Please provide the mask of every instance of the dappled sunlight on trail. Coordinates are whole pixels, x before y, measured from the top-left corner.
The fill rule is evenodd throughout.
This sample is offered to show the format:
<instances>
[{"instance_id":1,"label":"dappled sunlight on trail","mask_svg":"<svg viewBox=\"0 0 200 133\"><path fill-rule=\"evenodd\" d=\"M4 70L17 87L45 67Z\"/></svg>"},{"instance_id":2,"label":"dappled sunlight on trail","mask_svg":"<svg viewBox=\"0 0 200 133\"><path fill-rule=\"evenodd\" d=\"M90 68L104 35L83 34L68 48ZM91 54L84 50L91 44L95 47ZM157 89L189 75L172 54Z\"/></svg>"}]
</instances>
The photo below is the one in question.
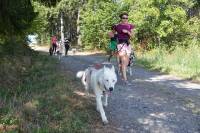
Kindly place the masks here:
<instances>
[{"instance_id":1,"label":"dappled sunlight on trail","mask_svg":"<svg viewBox=\"0 0 200 133\"><path fill-rule=\"evenodd\" d=\"M173 132L189 133L198 132L200 127L199 120L200 122L200 117L198 117L200 106L200 100L199 96L200 92L199 88L199 84L192 83L186 80L181 79L171 75L164 75L157 72L151 72L137 66L132 67L134 71L132 77L127 77L131 82L132 86L124 86L118 76L119 80L117 84L116 89L110 97L109 104L107 108L105 109L108 114L108 118L110 122L109 126L104 127L100 126L98 121L96 127L94 124L94 132L104 132L108 131L120 133L133 132ZM90 55L78 56L80 55L70 56L61 60L66 69L70 70L75 73L80 70L83 70L92 64L105 60L106 57L104 56L93 54L95 55ZM82 91L74 92L82 97L85 97L85 95ZM89 99L94 99L94 97L90 97ZM111 62L115 64L117 62ZM95 111L95 105L94 108Z\"/></svg>"}]
</instances>

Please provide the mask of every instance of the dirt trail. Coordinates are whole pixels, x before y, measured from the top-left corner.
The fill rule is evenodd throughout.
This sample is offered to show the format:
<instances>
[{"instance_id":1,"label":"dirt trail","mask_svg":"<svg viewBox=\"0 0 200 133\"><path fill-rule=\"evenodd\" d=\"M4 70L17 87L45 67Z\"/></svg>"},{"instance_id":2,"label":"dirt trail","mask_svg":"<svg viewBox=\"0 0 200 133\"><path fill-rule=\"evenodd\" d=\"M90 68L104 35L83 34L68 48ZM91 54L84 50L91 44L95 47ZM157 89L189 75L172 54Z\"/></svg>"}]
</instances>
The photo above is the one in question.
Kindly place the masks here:
<instances>
[{"instance_id":1,"label":"dirt trail","mask_svg":"<svg viewBox=\"0 0 200 133\"><path fill-rule=\"evenodd\" d=\"M132 86L125 86L119 78L116 88L109 100L109 104L106 109L106 113L109 121L109 125L103 127L100 122L95 126L92 132L96 132L100 133L104 132L135 133L200 133L200 84L196 84L170 75L164 75L157 72L151 72L140 67L134 66L134 75L128 79L132 82ZM105 57L96 55L75 55L62 58L61 63L65 68L74 72L74 74L78 71L86 68L91 64L102 62L105 60Z\"/></svg>"},{"instance_id":2,"label":"dirt trail","mask_svg":"<svg viewBox=\"0 0 200 133\"><path fill-rule=\"evenodd\" d=\"M100 117L98 123L94 125L91 132L98 133L163 133L200 133L200 84L192 83L186 80L183 80L174 76L161 74L158 72L153 72L149 71L137 66L133 66L134 73L132 77L128 77L132 85L130 86L125 86L122 82L119 77L115 90L109 99L109 103L107 108L105 109L109 122L108 126L103 126ZM92 64L102 62L105 60L105 57L100 55L91 55L83 54L77 55L70 56L61 58L61 65L67 70L74 72L74 77L77 71L82 70Z\"/></svg>"}]
</instances>

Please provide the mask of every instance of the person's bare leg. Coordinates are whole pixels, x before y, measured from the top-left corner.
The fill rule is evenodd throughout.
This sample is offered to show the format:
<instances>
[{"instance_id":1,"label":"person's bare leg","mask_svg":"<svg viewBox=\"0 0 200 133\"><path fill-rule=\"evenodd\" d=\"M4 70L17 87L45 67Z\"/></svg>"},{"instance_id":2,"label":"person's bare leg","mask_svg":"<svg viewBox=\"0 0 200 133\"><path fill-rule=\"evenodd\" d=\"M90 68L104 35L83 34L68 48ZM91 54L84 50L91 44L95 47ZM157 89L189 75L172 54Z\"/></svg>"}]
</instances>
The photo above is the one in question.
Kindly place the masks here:
<instances>
[{"instance_id":1,"label":"person's bare leg","mask_svg":"<svg viewBox=\"0 0 200 133\"><path fill-rule=\"evenodd\" d=\"M127 80L126 71L125 58L123 55L122 60L122 78L126 81Z\"/></svg>"},{"instance_id":2,"label":"person's bare leg","mask_svg":"<svg viewBox=\"0 0 200 133\"><path fill-rule=\"evenodd\" d=\"M126 55L125 54L122 58L122 75L124 80L127 81L127 77L126 73L128 62L128 58L127 60L128 56Z\"/></svg>"},{"instance_id":3,"label":"person's bare leg","mask_svg":"<svg viewBox=\"0 0 200 133\"><path fill-rule=\"evenodd\" d=\"M117 60L118 68L118 73L119 75L122 74L122 70L121 66L122 66L120 62L121 62L120 59L121 58L118 54L117 56Z\"/></svg>"}]
</instances>

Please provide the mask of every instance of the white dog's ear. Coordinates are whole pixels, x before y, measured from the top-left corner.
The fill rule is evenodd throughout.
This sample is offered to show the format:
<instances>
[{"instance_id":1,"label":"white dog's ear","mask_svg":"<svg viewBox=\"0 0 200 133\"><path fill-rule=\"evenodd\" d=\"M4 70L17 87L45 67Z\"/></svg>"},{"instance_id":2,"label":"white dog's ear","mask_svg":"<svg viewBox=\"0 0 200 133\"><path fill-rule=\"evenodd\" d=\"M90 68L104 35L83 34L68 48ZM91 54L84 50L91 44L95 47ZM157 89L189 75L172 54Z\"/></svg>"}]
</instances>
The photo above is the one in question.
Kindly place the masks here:
<instances>
[{"instance_id":1,"label":"white dog's ear","mask_svg":"<svg viewBox=\"0 0 200 133\"><path fill-rule=\"evenodd\" d=\"M113 65L112 66L111 70L115 72L115 69Z\"/></svg>"}]
</instances>

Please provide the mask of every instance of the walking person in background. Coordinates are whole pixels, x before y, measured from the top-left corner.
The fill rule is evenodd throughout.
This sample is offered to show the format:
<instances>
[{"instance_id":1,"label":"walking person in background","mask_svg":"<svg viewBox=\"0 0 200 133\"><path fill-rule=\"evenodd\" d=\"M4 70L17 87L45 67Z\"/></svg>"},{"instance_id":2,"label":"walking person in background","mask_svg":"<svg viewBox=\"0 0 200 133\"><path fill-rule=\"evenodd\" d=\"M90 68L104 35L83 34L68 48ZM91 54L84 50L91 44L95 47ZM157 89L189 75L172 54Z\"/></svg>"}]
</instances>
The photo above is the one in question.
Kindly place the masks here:
<instances>
[{"instance_id":1,"label":"walking person in background","mask_svg":"<svg viewBox=\"0 0 200 133\"><path fill-rule=\"evenodd\" d=\"M51 37L51 44L53 48L53 54L57 53L56 52L57 44L57 37L55 35Z\"/></svg>"},{"instance_id":2,"label":"walking person in background","mask_svg":"<svg viewBox=\"0 0 200 133\"><path fill-rule=\"evenodd\" d=\"M65 38L64 42L65 48L65 56L69 55L68 54L68 51L70 47L69 43L70 43L68 39Z\"/></svg>"},{"instance_id":3,"label":"walking person in background","mask_svg":"<svg viewBox=\"0 0 200 133\"><path fill-rule=\"evenodd\" d=\"M119 67L120 72L122 75L122 80L124 80L126 84L130 84L127 79L126 70L127 70L127 66L129 62L129 57L131 53L130 39L132 36L132 30L134 29L134 25L128 23L128 15L127 13L123 13L119 16L121 20L121 22L117 25L116 25L115 29L117 33L118 42L117 47L118 52L117 56Z\"/></svg>"},{"instance_id":4,"label":"walking person in background","mask_svg":"<svg viewBox=\"0 0 200 133\"><path fill-rule=\"evenodd\" d=\"M108 48L109 46L109 54L110 54L108 58L109 63L112 57L115 53L117 50L117 36L115 28L116 28L116 25L113 25L111 28L112 31L108 33L109 39L110 37L110 42Z\"/></svg>"}]
</instances>

